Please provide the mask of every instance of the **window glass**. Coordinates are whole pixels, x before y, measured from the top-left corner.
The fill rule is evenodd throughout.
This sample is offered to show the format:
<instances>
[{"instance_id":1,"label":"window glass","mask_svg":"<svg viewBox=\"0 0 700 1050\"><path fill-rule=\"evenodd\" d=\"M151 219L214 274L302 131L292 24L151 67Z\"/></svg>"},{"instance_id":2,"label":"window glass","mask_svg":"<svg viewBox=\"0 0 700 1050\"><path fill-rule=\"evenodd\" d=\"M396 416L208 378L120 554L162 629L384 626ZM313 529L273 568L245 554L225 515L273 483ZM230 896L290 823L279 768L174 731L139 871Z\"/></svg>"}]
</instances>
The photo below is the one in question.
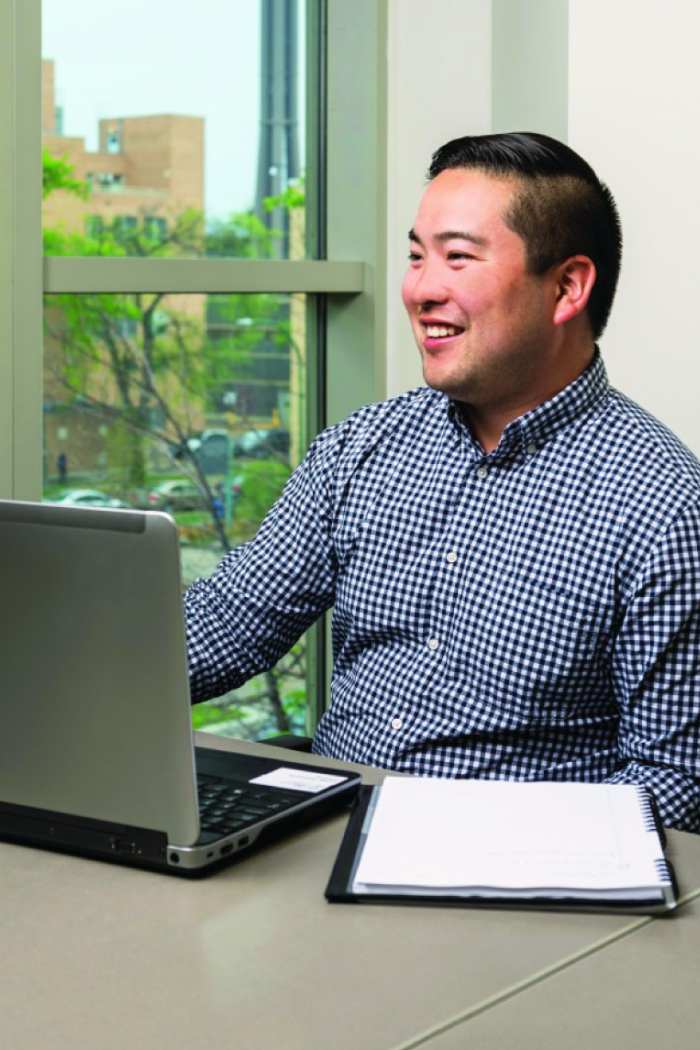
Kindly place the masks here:
<instances>
[{"instance_id":1,"label":"window glass","mask_svg":"<svg viewBox=\"0 0 700 1050\"><path fill-rule=\"evenodd\" d=\"M305 254L305 0L147 0L121 0L116 8L105 0L43 0L43 128L46 246L47 254L153 255L276 258L302 258Z\"/></svg>"},{"instance_id":2,"label":"window glass","mask_svg":"<svg viewBox=\"0 0 700 1050\"><path fill-rule=\"evenodd\" d=\"M183 586L211 572L223 553L251 538L306 450L306 315L311 306L303 295L236 295L84 294L45 297L44 412L44 499L73 505L122 506L164 510L172 514L180 531ZM227 697L193 708L194 725L228 735L256 738L287 730L305 730L305 645L302 640L277 668Z\"/></svg>"}]
</instances>

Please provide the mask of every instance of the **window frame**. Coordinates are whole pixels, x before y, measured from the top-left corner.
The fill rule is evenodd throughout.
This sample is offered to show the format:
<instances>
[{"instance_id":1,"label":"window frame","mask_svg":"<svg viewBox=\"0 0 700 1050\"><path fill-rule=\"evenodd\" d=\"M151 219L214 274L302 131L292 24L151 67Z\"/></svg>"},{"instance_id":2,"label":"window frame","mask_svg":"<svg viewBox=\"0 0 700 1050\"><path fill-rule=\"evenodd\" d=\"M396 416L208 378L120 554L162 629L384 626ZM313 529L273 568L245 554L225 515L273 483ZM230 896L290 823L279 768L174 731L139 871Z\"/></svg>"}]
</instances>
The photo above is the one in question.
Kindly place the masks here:
<instances>
[{"instance_id":1,"label":"window frame","mask_svg":"<svg viewBox=\"0 0 700 1050\"><path fill-rule=\"evenodd\" d=\"M39 500L42 492L43 346L43 294L157 291L177 293L306 292L316 296L315 331L310 334L308 403L317 429L341 418L360 405L385 396L386 244L387 0L307 0L307 62L319 82L326 119L325 136L310 146L312 158L324 150L323 163L307 165L307 179L326 208L308 217L309 236L317 258L303 261L268 261L42 257L41 88L41 0L0 0L0 105L9 118L0 122L0 449L0 498ZM319 669L310 729L322 712L327 672L323 670L325 646L318 631L309 658ZM307 106L318 105L319 100L307 99ZM319 122L307 119L309 131Z\"/></svg>"}]
</instances>

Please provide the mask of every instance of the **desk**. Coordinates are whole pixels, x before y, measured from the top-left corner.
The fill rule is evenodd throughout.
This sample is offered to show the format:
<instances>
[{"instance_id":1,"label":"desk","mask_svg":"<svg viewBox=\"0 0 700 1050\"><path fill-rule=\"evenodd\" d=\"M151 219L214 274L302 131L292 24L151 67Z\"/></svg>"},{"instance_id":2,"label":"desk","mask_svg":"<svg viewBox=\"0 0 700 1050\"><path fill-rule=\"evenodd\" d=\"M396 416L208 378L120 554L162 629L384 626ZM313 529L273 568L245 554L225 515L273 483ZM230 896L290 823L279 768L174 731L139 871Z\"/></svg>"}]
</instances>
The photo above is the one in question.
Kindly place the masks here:
<instances>
[{"instance_id":1,"label":"desk","mask_svg":"<svg viewBox=\"0 0 700 1050\"><path fill-rule=\"evenodd\" d=\"M698 1000L698 973L700 954L700 901L697 897L685 903L672 918L652 921L612 944L542 978L512 998L504 997L486 1012L466 1012L458 1022L441 1025L442 1030L419 1044L425 1050L464 1050L465 1046L485 1050L500 1050L517 1046L518 1050L588 1050L592 1047L649 1050L672 1047L676 1050L695 1050L700 1042L700 1006Z\"/></svg>"},{"instance_id":2,"label":"desk","mask_svg":"<svg viewBox=\"0 0 700 1050\"><path fill-rule=\"evenodd\" d=\"M326 904L322 894L346 823L339 814L197 882L0 843L0 1043L15 1050L190 1050L203 1044L246 1050L397 1050L400 1046L448 1050L467 1045L508 1047L510 1042L497 1037L502 1018L522 1046L518 1004L528 1004L530 1019L537 1018L539 995L547 996L552 1018L568 1012L555 983L573 987L581 1017L597 1008L596 979L608 990L605 962L614 974L620 952L639 952L637 970L648 975L646 988L654 988L657 966L644 967L645 940L672 960L680 946L700 940L700 916L689 905L675 917L657 920L608 915ZM683 892L700 889L700 837L674 833L670 838ZM588 976L586 997L578 995L578 973ZM206 745L227 748L230 742L205 736ZM261 745L246 745L243 749L281 755ZM380 771L367 771L367 781L380 781ZM635 1050L659 1046L636 1040ZM558 1028L557 1047L569 1047Z\"/></svg>"}]
</instances>

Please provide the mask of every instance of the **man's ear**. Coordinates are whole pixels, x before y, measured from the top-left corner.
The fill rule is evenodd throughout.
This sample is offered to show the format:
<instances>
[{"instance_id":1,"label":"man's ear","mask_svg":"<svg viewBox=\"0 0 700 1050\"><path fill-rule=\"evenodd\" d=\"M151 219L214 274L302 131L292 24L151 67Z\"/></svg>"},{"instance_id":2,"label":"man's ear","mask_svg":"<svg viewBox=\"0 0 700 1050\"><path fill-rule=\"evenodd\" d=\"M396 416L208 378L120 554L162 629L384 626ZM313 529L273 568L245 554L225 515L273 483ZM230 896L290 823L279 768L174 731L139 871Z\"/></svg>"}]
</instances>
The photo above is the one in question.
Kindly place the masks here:
<instances>
[{"instance_id":1,"label":"man's ear","mask_svg":"<svg viewBox=\"0 0 700 1050\"><path fill-rule=\"evenodd\" d=\"M557 282L555 307L553 319L556 325L563 324L585 311L596 277L596 271L594 263L587 256L577 255L570 258L556 267L554 274Z\"/></svg>"}]
</instances>

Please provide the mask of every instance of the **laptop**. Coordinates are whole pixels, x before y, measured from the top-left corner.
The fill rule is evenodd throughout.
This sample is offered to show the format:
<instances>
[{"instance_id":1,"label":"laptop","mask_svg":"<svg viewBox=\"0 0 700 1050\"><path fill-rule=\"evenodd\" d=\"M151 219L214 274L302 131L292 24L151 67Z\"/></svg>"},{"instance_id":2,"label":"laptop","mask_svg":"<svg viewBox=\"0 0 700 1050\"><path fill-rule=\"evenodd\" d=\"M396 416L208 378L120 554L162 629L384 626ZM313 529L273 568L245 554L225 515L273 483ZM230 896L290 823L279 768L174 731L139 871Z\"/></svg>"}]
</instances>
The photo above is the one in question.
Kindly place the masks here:
<instances>
[{"instance_id":1,"label":"laptop","mask_svg":"<svg viewBox=\"0 0 700 1050\"><path fill-rule=\"evenodd\" d=\"M194 746L187 669L177 526L168 515L156 512L69 507L0 500L0 646L0 838L28 845L58 849L173 873L196 874L351 801L361 780L355 771L308 764L282 747L279 759Z\"/></svg>"}]
</instances>

